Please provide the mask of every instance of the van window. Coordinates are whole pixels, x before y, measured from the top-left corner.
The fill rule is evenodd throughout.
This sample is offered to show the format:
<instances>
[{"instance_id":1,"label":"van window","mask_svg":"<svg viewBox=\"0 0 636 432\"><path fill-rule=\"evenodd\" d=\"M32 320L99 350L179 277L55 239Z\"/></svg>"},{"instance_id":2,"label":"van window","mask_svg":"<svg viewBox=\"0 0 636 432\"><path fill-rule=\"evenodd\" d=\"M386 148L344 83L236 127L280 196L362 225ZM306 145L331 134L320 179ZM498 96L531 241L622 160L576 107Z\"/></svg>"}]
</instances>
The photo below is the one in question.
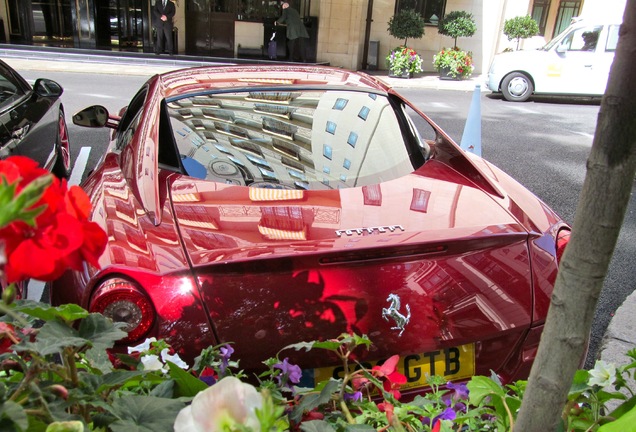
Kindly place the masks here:
<instances>
[{"instance_id":1,"label":"van window","mask_svg":"<svg viewBox=\"0 0 636 432\"><path fill-rule=\"evenodd\" d=\"M616 51L617 44L619 37L619 33L620 25L610 25L608 31L608 37L606 46L604 51L611 52Z\"/></svg>"},{"instance_id":2,"label":"van window","mask_svg":"<svg viewBox=\"0 0 636 432\"><path fill-rule=\"evenodd\" d=\"M573 31L564 38L562 45L569 51L595 51L602 28L602 26L591 26L589 27L580 28Z\"/></svg>"}]
</instances>

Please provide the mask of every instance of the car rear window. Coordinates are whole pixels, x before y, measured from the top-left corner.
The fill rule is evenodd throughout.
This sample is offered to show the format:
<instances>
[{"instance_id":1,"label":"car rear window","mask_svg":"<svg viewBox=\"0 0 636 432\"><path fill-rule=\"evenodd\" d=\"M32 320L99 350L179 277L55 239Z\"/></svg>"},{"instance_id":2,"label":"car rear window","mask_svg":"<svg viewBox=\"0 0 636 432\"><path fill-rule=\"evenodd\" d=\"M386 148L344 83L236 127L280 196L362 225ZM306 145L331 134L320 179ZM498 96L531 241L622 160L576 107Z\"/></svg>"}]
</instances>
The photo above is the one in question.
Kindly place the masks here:
<instances>
[{"instance_id":1,"label":"car rear window","mask_svg":"<svg viewBox=\"0 0 636 432\"><path fill-rule=\"evenodd\" d=\"M385 95L369 92L321 89L317 90L257 90L246 92L214 93L199 93L169 100L166 105L175 144L187 175L224 183L266 188L315 190L365 186L390 180L409 174L425 160L428 147L418 136L410 120L398 106Z\"/></svg>"}]
</instances>

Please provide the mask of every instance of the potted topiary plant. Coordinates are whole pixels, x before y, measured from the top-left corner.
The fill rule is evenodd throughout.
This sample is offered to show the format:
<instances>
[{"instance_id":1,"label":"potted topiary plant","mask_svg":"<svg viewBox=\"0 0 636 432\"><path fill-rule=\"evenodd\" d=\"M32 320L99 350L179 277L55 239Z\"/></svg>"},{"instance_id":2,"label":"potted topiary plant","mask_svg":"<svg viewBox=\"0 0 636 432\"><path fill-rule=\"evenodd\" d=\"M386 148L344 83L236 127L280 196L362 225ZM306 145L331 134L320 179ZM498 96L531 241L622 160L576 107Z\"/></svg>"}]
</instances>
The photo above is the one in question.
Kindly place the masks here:
<instances>
[{"instance_id":1,"label":"potted topiary plant","mask_svg":"<svg viewBox=\"0 0 636 432\"><path fill-rule=\"evenodd\" d=\"M519 50L519 44L521 39L529 38L538 34L539 32L539 28L537 22L529 15L524 16L518 16L505 21L503 33L507 36L509 41L517 39L516 50Z\"/></svg>"},{"instance_id":2,"label":"potted topiary plant","mask_svg":"<svg viewBox=\"0 0 636 432\"><path fill-rule=\"evenodd\" d=\"M458 79L465 78L471 75L474 69L471 52L460 50L457 46L457 38L462 37L470 37L474 35L477 28L473 15L466 11L452 11L445 15L438 23L438 30L439 34L454 38L454 45L452 49L443 48L434 58L433 64L440 74L440 79Z\"/></svg>"},{"instance_id":3,"label":"potted topiary plant","mask_svg":"<svg viewBox=\"0 0 636 432\"><path fill-rule=\"evenodd\" d=\"M403 45L399 46L392 50L386 58L387 65L389 68L389 75L399 77L412 77L414 73L421 72L421 57L412 49L407 47L408 38L413 38L418 39L423 37L424 33L425 20L418 12L413 9L403 9L390 18L387 29L390 35L399 39L404 39Z\"/></svg>"}]
</instances>

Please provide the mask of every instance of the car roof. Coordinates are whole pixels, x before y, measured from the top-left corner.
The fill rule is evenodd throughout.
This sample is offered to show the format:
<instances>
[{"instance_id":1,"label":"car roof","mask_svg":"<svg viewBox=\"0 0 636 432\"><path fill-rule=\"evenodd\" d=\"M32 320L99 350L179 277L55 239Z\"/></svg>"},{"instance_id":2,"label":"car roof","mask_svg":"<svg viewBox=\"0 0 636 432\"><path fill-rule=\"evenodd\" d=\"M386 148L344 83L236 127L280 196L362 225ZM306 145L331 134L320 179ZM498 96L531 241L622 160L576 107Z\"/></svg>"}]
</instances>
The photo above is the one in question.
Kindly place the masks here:
<instances>
[{"instance_id":1,"label":"car roof","mask_svg":"<svg viewBox=\"0 0 636 432\"><path fill-rule=\"evenodd\" d=\"M183 69L169 72L159 75L166 95L171 96L194 91L198 89L230 89L256 87L278 87L301 86L319 87L336 86L370 91L387 92L390 87L385 83L374 77L362 72L356 72L329 66L297 65L232 65L228 66L213 66Z\"/></svg>"}]
</instances>

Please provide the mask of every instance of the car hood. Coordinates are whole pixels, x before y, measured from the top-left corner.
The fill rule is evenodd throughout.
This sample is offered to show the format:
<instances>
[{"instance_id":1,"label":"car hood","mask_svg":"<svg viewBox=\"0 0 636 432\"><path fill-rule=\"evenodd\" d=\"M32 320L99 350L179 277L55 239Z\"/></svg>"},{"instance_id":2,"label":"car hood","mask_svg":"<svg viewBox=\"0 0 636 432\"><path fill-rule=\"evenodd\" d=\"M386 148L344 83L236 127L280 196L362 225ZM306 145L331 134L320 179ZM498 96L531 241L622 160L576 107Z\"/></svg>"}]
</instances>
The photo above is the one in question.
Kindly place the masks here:
<instances>
[{"instance_id":1,"label":"car hood","mask_svg":"<svg viewBox=\"0 0 636 432\"><path fill-rule=\"evenodd\" d=\"M555 56L554 52L541 49L537 49L535 50L523 50L499 53L493 58L493 69L504 68L507 70L524 70L533 69L543 64Z\"/></svg>"},{"instance_id":2,"label":"car hood","mask_svg":"<svg viewBox=\"0 0 636 432\"><path fill-rule=\"evenodd\" d=\"M290 343L336 337L345 331L369 335L375 347L367 354L377 360L395 354L410 354L475 343L485 339L497 344L499 351L479 350L479 367L496 369L531 324L532 296L526 230L490 196L444 164L431 160L411 175L385 183L347 189L306 191L248 188L178 176L171 182L170 191L176 220L204 302L219 342L232 342L244 368L255 367ZM298 353L288 353L305 368L313 368L326 360ZM408 315L410 319L403 327L398 320ZM503 333L508 340L498 340Z\"/></svg>"}]
</instances>

